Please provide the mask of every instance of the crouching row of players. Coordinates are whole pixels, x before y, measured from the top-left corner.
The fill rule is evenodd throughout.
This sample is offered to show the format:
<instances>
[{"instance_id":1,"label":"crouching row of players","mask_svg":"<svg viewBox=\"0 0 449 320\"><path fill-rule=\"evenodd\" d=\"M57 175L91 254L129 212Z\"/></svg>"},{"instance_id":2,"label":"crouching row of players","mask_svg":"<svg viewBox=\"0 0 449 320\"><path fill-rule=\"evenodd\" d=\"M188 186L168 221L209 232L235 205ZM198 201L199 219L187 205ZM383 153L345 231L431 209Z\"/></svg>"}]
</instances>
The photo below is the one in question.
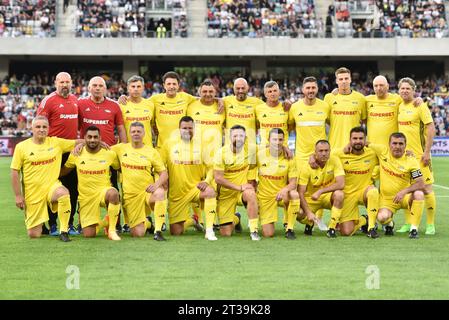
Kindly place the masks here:
<instances>
[{"instance_id":1,"label":"crouching row of players","mask_svg":"<svg viewBox=\"0 0 449 320\"><path fill-rule=\"evenodd\" d=\"M260 240L258 223L262 225L262 236L273 237L278 216L278 207L284 207L284 222L287 239L295 239L294 226L297 221L306 225L305 234L311 235L315 224L322 225L319 214L324 209L332 210L327 232L328 237L336 237L336 228L343 235L352 235L360 228L365 228L372 239L378 237L375 226L377 220L385 226L387 236L393 233L393 215L400 207L410 211L411 223L410 238L416 238L424 203L424 183L418 162L412 155L405 155L406 139L402 133L391 134L389 147L378 145L368 145L363 127L356 127L351 130L349 145L343 150L331 151L327 140L316 141L314 154L308 159L300 158L288 159L285 144L286 138L282 129L274 127L269 134L269 144L257 149L247 146L245 128L236 124L230 131L230 142L214 152L213 162L195 138L193 118L183 117L179 124L179 134L157 150L143 143L144 127L139 121L130 126L131 143L114 145L111 150L102 148L100 130L94 126L88 128L83 140L72 141L48 136L48 120L40 115L33 122L33 137L17 145L11 166L13 187L18 208L25 209L25 220L29 237L40 237L43 223L48 220L47 204L59 215L61 241L70 241L67 232L70 207L68 192L58 180L59 174L63 175L76 168L78 177L80 223L85 237L94 237L103 227L111 240L121 240L114 229L120 209L120 192L111 186L109 178L110 167L121 170L123 195L121 200L126 223L130 226L132 236L141 237L150 229L155 230L154 240L165 240L162 231L167 211L171 235L179 235L197 222L190 215L190 207L199 205L202 210L206 240L217 240L213 224L218 223L221 236L231 236L235 229L241 229L240 215L235 214L237 205L244 205L247 210L251 240ZM74 148L79 150L78 155L71 155L60 171L61 154ZM377 165L380 170L380 195L373 183L373 171ZM359 216L358 204L367 206L368 216ZM106 219L100 219L100 207L107 207ZM146 217L154 211L154 224ZM22 193L19 176L21 171L24 188Z\"/></svg>"}]
</instances>

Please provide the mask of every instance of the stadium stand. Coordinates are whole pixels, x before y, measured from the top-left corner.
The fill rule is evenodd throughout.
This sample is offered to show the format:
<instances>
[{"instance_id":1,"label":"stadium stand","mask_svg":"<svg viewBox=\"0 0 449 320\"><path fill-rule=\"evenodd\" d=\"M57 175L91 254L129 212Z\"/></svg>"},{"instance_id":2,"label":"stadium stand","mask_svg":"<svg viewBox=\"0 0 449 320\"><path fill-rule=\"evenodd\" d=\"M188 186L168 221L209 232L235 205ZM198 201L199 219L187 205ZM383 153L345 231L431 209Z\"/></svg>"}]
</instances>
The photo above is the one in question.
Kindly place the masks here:
<instances>
[{"instance_id":1,"label":"stadium stand","mask_svg":"<svg viewBox=\"0 0 449 320\"><path fill-rule=\"evenodd\" d=\"M56 30L55 26L56 16L56 0L0 0L0 37L36 37L43 38L56 36Z\"/></svg>"},{"instance_id":2,"label":"stadium stand","mask_svg":"<svg viewBox=\"0 0 449 320\"><path fill-rule=\"evenodd\" d=\"M208 0L208 36L221 38L226 37L234 38L241 37L258 38L263 37L290 37L295 38L300 37L307 38L324 36L324 25L323 18L316 18L314 1L307 0L291 1L236 1Z\"/></svg>"},{"instance_id":3,"label":"stadium stand","mask_svg":"<svg viewBox=\"0 0 449 320\"><path fill-rule=\"evenodd\" d=\"M40 102L48 93L54 90L51 78L47 73L32 76L24 75L21 79L17 79L15 75L6 78L2 81L0 89L0 122L3 135L29 135L31 121ZM440 78L430 77L425 79L417 81L417 95L426 99L428 104L431 109L437 131L438 136L449 136L449 78ZM263 84L269 80L274 80L279 83L282 94L283 100L287 99L295 101L301 98L301 83L306 74L301 74L293 78L277 75L271 75L267 77L248 77L250 88L249 95L263 98ZM115 74L109 75L103 74L102 77L106 80L108 88L108 96L113 99L117 99L121 95L126 93L126 83L121 79L121 75ZM355 71L353 75L353 88L365 95L374 93L371 84L375 74L371 72L363 73ZM233 79L241 74L224 77L217 73L205 75L211 79L219 89L219 96L232 95ZM181 90L195 94L201 81L200 77L187 73L181 73ZM74 94L80 97L88 96L87 87L89 77L84 74L73 74L73 81L74 85L73 90ZM146 77L145 94L148 97L163 91L162 81L159 75L151 79ZM322 73L318 77L321 98L334 88L334 80L332 74ZM390 88L394 91L398 85L395 81L390 81Z\"/></svg>"}]
</instances>

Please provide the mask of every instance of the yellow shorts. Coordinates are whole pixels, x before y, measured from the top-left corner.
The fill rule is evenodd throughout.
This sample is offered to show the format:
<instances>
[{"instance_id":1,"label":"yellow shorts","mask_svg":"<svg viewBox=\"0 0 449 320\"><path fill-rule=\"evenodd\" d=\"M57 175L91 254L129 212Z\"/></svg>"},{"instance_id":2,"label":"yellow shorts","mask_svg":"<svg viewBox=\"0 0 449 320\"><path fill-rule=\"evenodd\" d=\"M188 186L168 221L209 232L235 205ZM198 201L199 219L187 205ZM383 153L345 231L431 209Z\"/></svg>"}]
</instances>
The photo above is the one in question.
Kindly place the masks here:
<instances>
[{"instance_id":1,"label":"yellow shorts","mask_svg":"<svg viewBox=\"0 0 449 320\"><path fill-rule=\"evenodd\" d=\"M146 216L150 214L151 210L150 205L149 207L150 200L152 193L144 192L137 195L125 195L123 198L123 208L125 218L130 228L133 228L141 223L145 222Z\"/></svg>"},{"instance_id":2,"label":"yellow shorts","mask_svg":"<svg viewBox=\"0 0 449 320\"><path fill-rule=\"evenodd\" d=\"M244 205L242 195L243 197L243 192L231 190L233 191L226 190L226 196L218 196L217 205L217 215L220 226L221 225L233 222L235 211L236 213L236 206L240 205Z\"/></svg>"},{"instance_id":3,"label":"yellow shorts","mask_svg":"<svg viewBox=\"0 0 449 320\"><path fill-rule=\"evenodd\" d=\"M364 205L364 196L365 190L362 190L356 193L348 194L345 193L345 196L343 204L341 216L339 222L341 223L349 221L358 221L359 219L359 210L358 205Z\"/></svg>"},{"instance_id":4,"label":"yellow shorts","mask_svg":"<svg viewBox=\"0 0 449 320\"><path fill-rule=\"evenodd\" d=\"M423 179L425 184L427 185L432 184L434 183L434 179L432 167L432 165L430 162L429 166L424 166L420 160L420 169L423 175Z\"/></svg>"},{"instance_id":5,"label":"yellow shorts","mask_svg":"<svg viewBox=\"0 0 449 320\"><path fill-rule=\"evenodd\" d=\"M50 188L47 194L43 195L43 196L39 202L33 203L25 202L25 223L28 230L41 224L49 220L48 211L47 207L49 207L53 213L57 212L58 206L57 202L53 203L51 201L52 196L56 189L62 186L62 184L58 179Z\"/></svg>"},{"instance_id":6,"label":"yellow shorts","mask_svg":"<svg viewBox=\"0 0 449 320\"><path fill-rule=\"evenodd\" d=\"M411 193L408 193L403 199L400 203L394 203L392 197L384 197L380 194L379 205L379 210L383 208L390 210L394 215L398 209L408 209L410 208L409 203L411 195Z\"/></svg>"},{"instance_id":7,"label":"yellow shorts","mask_svg":"<svg viewBox=\"0 0 449 320\"><path fill-rule=\"evenodd\" d=\"M264 198L258 197L259 211L259 220L261 225L269 224L272 223L276 223L278 220L278 207L286 208L285 207L284 203L282 200L277 202L275 198ZM285 208L284 211L285 213Z\"/></svg>"},{"instance_id":8,"label":"yellow shorts","mask_svg":"<svg viewBox=\"0 0 449 320\"><path fill-rule=\"evenodd\" d=\"M317 201L312 200L309 196L305 198L308 205L311 211L314 213L320 209L331 209L332 205L331 201L332 193L330 192L322 195L321 195Z\"/></svg>"},{"instance_id":9,"label":"yellow shorts","mask_svg":"<svg viewBox=\"0 0 449 320\"><path fill-rule=\"evenodd\" d=\"M169 224L179 223L185 221L189 218L190 208L192 203L200 203L200 190L195 187L182 197L178 199L169 198L168 203L168 208Z\"/></svg>"},{"instance_id":10,"label":"yellow shorts","mask_svg":"<svg viewBox=\"0 0 449 320\"><path fill-rule=\"evenodd\" d=\"M101 207L105 208L106 204L105 200L106 194L110 189L116 189L112 187L104 187L98 192L88 197L84 197L80 194L79 201L79 213L81 225L82 229L83 228L94 225L99 224L101 219Z\"/></svg>"}]
</instances>

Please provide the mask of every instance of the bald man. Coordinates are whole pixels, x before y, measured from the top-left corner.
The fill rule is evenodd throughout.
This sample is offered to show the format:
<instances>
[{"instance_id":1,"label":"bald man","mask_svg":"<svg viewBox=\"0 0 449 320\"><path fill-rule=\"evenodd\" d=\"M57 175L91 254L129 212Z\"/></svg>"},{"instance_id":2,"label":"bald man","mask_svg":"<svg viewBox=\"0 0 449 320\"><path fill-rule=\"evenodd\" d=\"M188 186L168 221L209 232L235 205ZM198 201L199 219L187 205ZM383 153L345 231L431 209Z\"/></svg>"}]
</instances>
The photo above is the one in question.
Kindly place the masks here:
<instances>
[{"instance_id":1,"label":"bald man","mask_svg":"<svg viewBox=\"0 0 449 320\"><path fill-rule=\"evenodd\" d=\"M37 110L37 115L44 116L48 119L49 127L48 136L72 140L77 138L78 134L78 106L77 97L71 93L72 87L72 80L70 74L66 72L61 72L56 75L54 84L57 90L44 97ZM73 225L77 202L78 195L77 186L77 175L75 170L66 176L60 179L63 185L69 190L70 196L71 210L69 222L69 228L68 233L71 235L76 235L79 233ZM58 236L57 221L57 215L48 208L50 234L54 236ZM65 163L69 155L69 152L62 154L62 165ZM45 227L43 232L48 233Z\"/></svg>"},{"instance_id":2,"label":"bald man","mask_svg":"<svg viewBox=\"0 0 449 320\"><path fill-rule=\"evenodd\" d=\"M87 128L93 125L97 126L100 130L102 141L110 146L117 144L117 139L113 130L117 129L119 140L122 143L127 143L127 139L122 112L118 103L111 99L106 97L106 84L103 78L97 76L90 79L88 87L89 96L85 98L79 99L78 103L79 109L79 120L80 136L84 137L86 132ZM118 190L117 177L117 171L111 168L111 180L112 186ZM121 232L120 217L117 222L117 228Z\"/></svg>"}]
</instances>

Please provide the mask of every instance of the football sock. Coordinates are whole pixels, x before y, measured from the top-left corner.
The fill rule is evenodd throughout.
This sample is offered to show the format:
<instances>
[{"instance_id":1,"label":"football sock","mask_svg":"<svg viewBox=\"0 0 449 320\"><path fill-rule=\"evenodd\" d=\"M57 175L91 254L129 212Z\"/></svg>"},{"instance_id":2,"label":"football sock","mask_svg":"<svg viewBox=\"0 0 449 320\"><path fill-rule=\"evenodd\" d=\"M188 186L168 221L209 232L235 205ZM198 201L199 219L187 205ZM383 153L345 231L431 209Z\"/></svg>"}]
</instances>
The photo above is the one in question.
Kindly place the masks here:
<instances>
[{"instance_id":1,"label":"football sock","mask_svg":"<svg viewBox=\"0 0 449 320\"><path fill-rule=\"evenodd\" d=\"M213 226L216 218L216 207L217 203L216 198L207 198L205 199L204 200L204 210L206 219L206 230L213 230Z\"/></svg>"},{"instance_id":2,"label":"football sock","mask_svg":"<svg viewBox=\"0 0 449 320\"><path fill-rule=\"evenodd\" d=\"M436 200L434 191L432 193L425 195L425 200L426 214L427 224L435 224L436 201Z\"/></svg>"},{"instance_id":3,"label":"football sock","mask_svg":"<svg viewBox=\"0 0 449 320\"><path fill-rule=\"evenodd\" d=\"M287 222L287 229L293 230L299 210L300 204L300 200L298 199L294 199L289 202L289 204L287 212L288 221ZM286 216L284 212L284 217Z\"/></svg>"},{"instance_id":4,"label":"football sock","mask_svg":"<svg viewBox=\"0 0 449 320\"><path fill-rule=\"evenodd\" d=\"M154 207L155 227L155 231L161 231L162 226L165 221L165 215L167 208L167 199L160 201L156 201Z\"/></svg>"},{"instance_id":5,"label":"football sock","mask_svg":"<svg viewBox=\"0 0 449 320\"><path fill-rule=\"evenodd\" d=\"M107 210L109 218L109 225L108 232L111 233L116 232L116 226L120 209L120 204L115 204L109 203Z\"/></svg>"},{"instance_id":6,"label":"football sock","mask_svg":"<svg viewBox=\"0 0 449 320\"><path fill-rule=\"evenodd\" d=\"M338 222L339 222L342 210L343 209L339 209L334 206L332 206L331 211L331 219L330 219L328 227L334 229L335 229Z\"/></svg>"},{"instance_id":7,"label":"football sock","mask_svg":"<svg viewBox=\"0 0 449 320\"><path fill-rule=\"evenodd\" d=\"M379 206L379 193L377 188L371 188L367 193L367 203L368 223L369 221L368 230L369 230L375 227L375 223L376 223Z\"/></svg>"},{"instance_id":8,"label":"football sock","mask_svg":"<svg viewBox=\"0 0 449 320\"><path fill-rule=\"evenodd\" d=\"M70 197L69 195L65 195L58 198L58 215L60 227L60 232L68 232L68 227L70 216L71 210Z\"/></svg>"}]
</instances>

